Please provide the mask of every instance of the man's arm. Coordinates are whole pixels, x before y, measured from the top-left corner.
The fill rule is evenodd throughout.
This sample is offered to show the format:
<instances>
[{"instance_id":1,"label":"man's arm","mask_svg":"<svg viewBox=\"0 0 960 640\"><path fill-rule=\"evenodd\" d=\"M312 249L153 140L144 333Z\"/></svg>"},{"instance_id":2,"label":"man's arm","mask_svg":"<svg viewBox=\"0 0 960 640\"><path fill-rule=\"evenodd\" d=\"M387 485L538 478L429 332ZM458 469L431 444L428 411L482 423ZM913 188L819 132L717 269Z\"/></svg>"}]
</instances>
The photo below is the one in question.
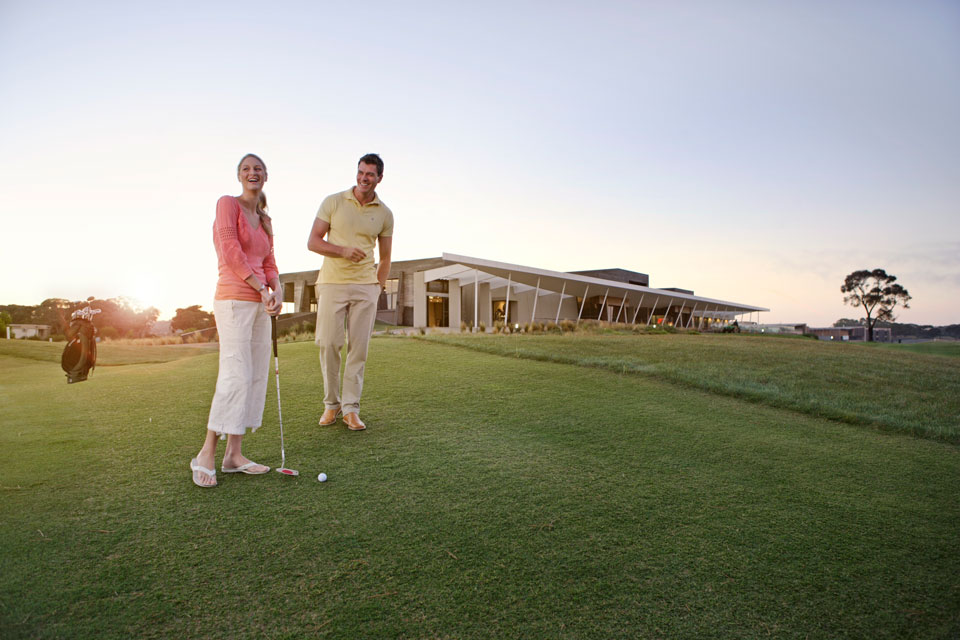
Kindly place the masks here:
<instances>
[{"instance_id":1,"label":"man's arm","mask_svg":"<svg viewBox=\"0 0 960 640\"><path fill-rule=\"evenodd\" d=\"M377 278L382 288L385 288L387 280L389 276L391 268L392 236L378 237L379 253L379 263L377 271Z\"/></svg>"},{"instance_id":2,"label":"man's arm","mask_svg":"<svg viewBox=\"0 0 960 640\"><path fill-rule=\"evenodd\" d=\"M363 259L367 255L361 249L354 247L347 247L333 244L325 240L325 237L329 231L330 227L329 223L317 217L314 221L308 240L307 247L311 251L327 257L344 258L356 263Z\"/></svg>"}]
</instances>

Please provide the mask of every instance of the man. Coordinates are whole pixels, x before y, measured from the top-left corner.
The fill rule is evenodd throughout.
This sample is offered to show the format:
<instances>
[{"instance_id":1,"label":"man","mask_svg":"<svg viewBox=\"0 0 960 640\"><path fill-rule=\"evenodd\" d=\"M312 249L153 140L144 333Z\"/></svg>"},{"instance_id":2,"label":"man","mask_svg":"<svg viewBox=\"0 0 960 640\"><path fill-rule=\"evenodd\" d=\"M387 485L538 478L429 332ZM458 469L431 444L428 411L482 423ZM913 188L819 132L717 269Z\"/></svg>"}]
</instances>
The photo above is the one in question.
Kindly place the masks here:
<instances>
[{"instance_id":1,"label":"man","mask_svg":"<svg viewBox=\"0 0 960 640\"><path fill-rule=\"evenodd\" d=\"M366 154L359 160L356 187L328 196L320 206L308 240L308 249L325 257L317 283L318 308L316 334L323 378L325 410L319 421L320 426L333 425L340 415L350 430L359 431L367 428L359 417L359 403L362 391L364 368L376 314L377 302L390 273L393 225L393 213L377 196L375 189L383 177L383 161L377 154ZM341 398L339 376L345 324L348 343ZM379 266L375 267L373 253L375 244L379 244Z\"/></svg>"}]
</instances>

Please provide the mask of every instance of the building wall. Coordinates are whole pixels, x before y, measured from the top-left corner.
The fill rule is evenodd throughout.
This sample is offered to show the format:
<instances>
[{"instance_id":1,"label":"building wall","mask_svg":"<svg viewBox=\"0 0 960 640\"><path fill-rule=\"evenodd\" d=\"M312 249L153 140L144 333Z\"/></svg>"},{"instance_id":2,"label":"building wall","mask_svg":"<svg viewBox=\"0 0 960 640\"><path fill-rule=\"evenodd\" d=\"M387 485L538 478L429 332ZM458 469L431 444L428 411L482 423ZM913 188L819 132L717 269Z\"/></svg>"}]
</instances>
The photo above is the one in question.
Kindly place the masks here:
<instances>
[{"instance_id":1,"label":"building wall","mask_svg":"<svg viewBox=\"0 0 960 640\"><path fill-rule=\"evenodd\" d=\"M7 325L10 330L10 335L12 339L21 339L33 337L46 338L50 337L50 326L46 325L26 324L11 324Z\"/></svg>"},{"instance_id":2,"label":"building wall","mask_svg":"<svg viewBox=\"0 0 960 640\"><path fill-rule=\"evenodd\" d=\"M414 282L413 273L446 265L441 257L392 262L389 278L398 280L397 306L393 311L381 307L377 314L377 319L385 323L409 326L414 325ZM315 311L317 301L315 284L319 275L319 269L313 270L280 274L284 303L294 303L294 313ZM386 306L384 296L379 307Z\"/></svg>"},{"instance_id":3,"label":"building wall","mask_svg":"<svg viewBox=\"0 0 960 640\"><path fill-rule=\"evenodd\" d=\"M399 279L397 309L393 314L394 318L390 320L384 320L389 312L383 313L378 313L378 318L391 323L404 326L414 326L414 273L443 266L447 264L439 257L433 258L399 261L391 263L390 279Z\"/></svg>"},{"instance_id":4,"label":"building wall","mask_svg":"<svg viewBox=\"0 0 960 640\"><path fill-rule=\"evenodd\" d=\"M816 336L822 340L847 341L867 341L867 328L860 326L854 326L852 327L840 327L808 328L807 332ZM889 328L874 328L874 342L892 342L892 330Z\"/></svg>"},{"instance_id":5,"label":"building wall","mask_svg":"<svg viewBox=\"0 0 960 640\"><path fill-rule=\"evenodd\" d=\"M651 320L650 316L655 300L646 295L638 312L636 304L641 300L629 297L621 310L622 298L607 296L589 296L583 308L581 320L599 320L612 323L619 318L619 323L645 325L649 320L651 325L656 324L658 319L667 314L667 322L686 326L690 319L691 306L687 304L682 313L680 305L675 304L668 309L666 304L659 304ZM510 302L517 302L515 311L510 311L509 324L523 324L534 321L543 323L557 321L558 302L560 297L557 292L541 291L536 304L535 316L533 318L535 290L527 290L519 294L511 287ZM506 286L490 291L489 303L483 299L484 288L481 282L480 319L489 327L493 302L506 300ZM461 318L469 327L474 325L474 302L473 283L468 281L462 289ZM574 296L565 296L560 308L559 320L576 320L581 312L581 302ZM700 325L700 315L694 315L691 328Z\"/></svg>"},{"instance_id":6,"label":"building wall","mask_svg":"<svg viewBox=\"0 0 960 640\"><path fill-rule=\"evenodd\" d=\"M626 270L619 268L611 268L609 269L577 271L568 272L572 274L589 276L612 281L621 282L645 286L649 286L649 276L647 274Z\"/></svg>"}]
</instances>

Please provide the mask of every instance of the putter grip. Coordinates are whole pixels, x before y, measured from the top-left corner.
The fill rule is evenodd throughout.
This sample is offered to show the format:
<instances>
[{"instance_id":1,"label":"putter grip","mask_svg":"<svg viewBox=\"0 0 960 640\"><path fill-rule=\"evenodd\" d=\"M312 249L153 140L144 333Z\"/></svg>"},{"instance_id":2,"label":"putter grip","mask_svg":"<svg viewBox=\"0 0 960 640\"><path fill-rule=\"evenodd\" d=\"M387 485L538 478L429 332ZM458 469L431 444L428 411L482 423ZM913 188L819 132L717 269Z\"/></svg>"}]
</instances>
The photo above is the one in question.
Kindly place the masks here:
<instances>
[{"instance_id":1,"label":"putter grip","mask_svg":"<svg viewBox=\"0 0 960 640\"><path fill-rule=\"evenodd\" d=\"M276 316L271 316L272 335L273 353L276 359L278 354L277 343L277 323Z\"/></svg>"}]
</instances>

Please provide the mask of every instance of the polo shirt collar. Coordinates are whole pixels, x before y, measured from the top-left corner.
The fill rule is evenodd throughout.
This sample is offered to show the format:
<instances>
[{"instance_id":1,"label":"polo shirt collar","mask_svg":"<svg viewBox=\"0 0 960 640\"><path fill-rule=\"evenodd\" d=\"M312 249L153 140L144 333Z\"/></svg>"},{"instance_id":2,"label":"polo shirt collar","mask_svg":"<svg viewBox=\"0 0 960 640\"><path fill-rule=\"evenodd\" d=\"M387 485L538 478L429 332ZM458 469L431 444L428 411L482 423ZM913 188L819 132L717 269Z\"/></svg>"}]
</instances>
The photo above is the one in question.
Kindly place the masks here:
<instances>
[{"instance_id":1,"label":"polo shirt collar","mask_svg":"<svg viewBox=\"0 0 960 640\"><path fill-rule=\"evenodd\" d=\"M357 203L358 206L363 206L356 197L354 193L354 187L350 187L345 193L346 197ZM367 204L369 205L378 205L378 206L382 204L378 196L375 191L374 196L374 200Z\"/></svg>"}]
</instances>

